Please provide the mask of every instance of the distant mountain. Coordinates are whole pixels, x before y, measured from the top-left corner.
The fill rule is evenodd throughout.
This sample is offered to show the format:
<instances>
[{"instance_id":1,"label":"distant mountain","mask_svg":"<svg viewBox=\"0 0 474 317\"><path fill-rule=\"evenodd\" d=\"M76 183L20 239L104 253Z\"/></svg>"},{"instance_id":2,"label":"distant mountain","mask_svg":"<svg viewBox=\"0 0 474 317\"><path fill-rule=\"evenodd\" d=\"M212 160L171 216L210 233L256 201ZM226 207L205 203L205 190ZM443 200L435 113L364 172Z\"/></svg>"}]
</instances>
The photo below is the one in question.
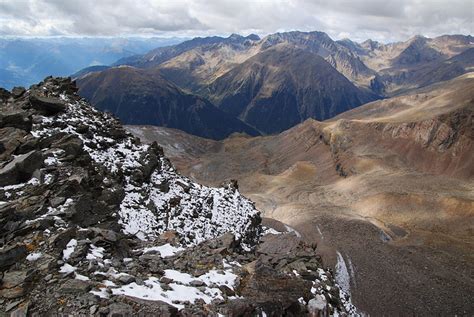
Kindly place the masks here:
<instances>
[{"instance_id":1,"label":"distant mountain","mask_svg":"<svg viewBox=\"0 0 474 317\"><path fill-rule=\"evenodd\" d=\"M118 60L113 66L127 65L143 70L148 79L140 87L130 86L136 96L156 86L161 86L164 78L184 92L204 97L229 114L243 121L263 133L273 133L282 131L308 118L323 120L378 98L394 96L438 82L452 79L469 71L474 67L470 49L474 49L474 40L472 36L456 35L446 35L434 38L416 36L404 42L385 44L370 40L360 43L347 39L335 41L323 32L305 32L293 31L268 35L260 39L257 35L242 36L234 34L228 37L214 37L197 38L174 45L156 48L145 54L131 56ZM89 67L74 75L80 77L92 72L109 71L105 68ZM140 98L141 107L154 107L154 98ZM148 117L133 114L136 124L144 124L150 121ZM114 90L101 92L101 98L116 99ZM130 120L125 112L132 109L120 109L122 118ZM161 126L171 122L167 119L159 121ZM196 128L194 133L208 135ZM215 138L227 134L223 133L211 136Z\"/></svg>"},{"instance_id":2,"label":"distant mountain","mask_svg":"<svg viewBox=\"0 0 474 317\"><path fill-rule=\"evenodd\" d=\"M368 87L370 79L376 74L366 66L353 51L346 46L334 41L324 32L306 32L294 31L292 32L278 33L269 35L262 40L262 47L267 48L278 44L285 43L315 53L323 58L327 61L342 74L354 83L360 86Z\"/></svg>"},{"instance_id":3,"label":"distant mountain","mask_svg":"<svg viewBox=\"0 0 474 317\"><path fill-rule=\"evenodd\" d=\"M401 94L414 88L423 87L436 83L449 80L466 73L474 68L474 48L470 48L460 54L448 59L437 59L429 63L424 63L416 67L412 67L409 72L403 69L384 73L378 78L383 84L386 90L390 92L392 95Z\"/></svg>"},{"instance_id":4,"label":"distant mountain","mask_svg":"<svg viewBox=\"0 0 474 317\"><path fill-rule=\"evenodd\" d=\"M144 68L158 65L185 52L201 46L208 46L222 43L229 44L239 44L248 41L257 41L261 38L254 34L244 37L236 34L232 34L227 38L216 36L202 38L201 36L178 44L154 49L143 55L136 55L118 60L114 65L127 65Z\"/></svg>"},{"instance_id":5,"label":"distant mountain","mask_svg":"<svg viewBox=\"0 0 474 317\"><path fill-rule=\"evenodd\" d=\"M224 138L235 132L240 132L258 136L259 133L239 120L221 111L204 98L185 93L173 84L167 81L156 72L136 68L128 66L121 66L99 72L91 73L77 79L80 95L86 98L98 109L111 112L121 119L124 124L144 124L164 126L180 129L189 133L209 138L218 139Z\"/></svg>"},{"instance_id":6,"label":"distant mountain","mask_svg":"<svg viewBox=\"0 0 474 317\"><path fill-rule=\"evenodd\" d=\"M370 81L376 73L371 70L348 48L334 41L326 34L322 32L306 32L292 31L294 32L277 33L269 35L261 39L257 35L242 36L234 34L226 38L219 37L196 38L177 45L155 49L141 56L135 56L117 61L116 65L129 65L144 68L158 67L163 75L181 87L196 92L235 66L255 55L277 45L286 44L315 53L325 59L340 72L357 85L369 87Z\"/></svg>"},{"instance_id":7,"label":"distant mountain","mask_svg":"<svg viewBox=\"0 0 474 317\"><path fill-rule=\"evenodd\" d=\"M356 107L367 102L377 99L377 97L358 88L317 54L285 44L280 44L257 54L220 77L208 87L208 97L221 109L266 133L281 132L309 118L314 118L320 120L328 119L342 112Z\"/></svg>"},{"instance_id":8,"label":"distant mountain","mask_svg":"<svg viewBox=\"0 0 474 317\"><path fill-rule=\"evenodd\" d=\"M168 39L162 38L0 38L0 86L10 89L14 86L28 86L50 75L67 76L91 65L108 65L123 57L144 53L159 46L174 44L182 40L175 38Z\"/></svg>"},{"instance_id":9,"label":"distant mountain","mask_svg":"<svg viewBox=\"0 0 474 317\"><path fill-rule=\"evenodd\" d=\"M457 63L455 58L467 51L474 48L474 37L461 35L445 35L435 38L428 38L420 36L415 36L407 41L388 44L383 44L368 40L359 45L354 51L365 64L378 73L371 83L371 88L379 93L390 96L429 85L436 82L452 79L471 70L474 63L473 59L467 59L467 54L463 63Z\"/></svg>"}]
</instances>

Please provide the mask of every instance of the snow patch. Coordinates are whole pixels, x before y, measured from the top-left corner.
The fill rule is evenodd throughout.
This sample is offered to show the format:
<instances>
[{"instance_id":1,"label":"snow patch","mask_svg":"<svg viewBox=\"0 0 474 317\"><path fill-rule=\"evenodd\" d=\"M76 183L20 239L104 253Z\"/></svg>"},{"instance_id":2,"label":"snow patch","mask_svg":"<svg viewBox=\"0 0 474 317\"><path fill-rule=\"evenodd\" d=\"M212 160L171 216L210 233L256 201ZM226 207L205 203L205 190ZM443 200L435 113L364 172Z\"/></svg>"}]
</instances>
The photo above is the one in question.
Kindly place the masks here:
<instances>
[{"instance_id":1,"label":"snow patch","mask_svg":"<svg viewBox=\"0 0 474 317\"><path fill-rule=\"evenodd\" d=\"M73 252L74 252L75 248L77 245L77 240L75 239L71 239L66 246L66 249L63 250L63 260L68 260Z\"/></svg>"},{"instance_id":2,"label":"snow patch","mask_svg":"<svg viewBox=\"0 0 474 317\"><path fill-rule=\"evenodd\" d=\"M335 277L336 281L342 290L347 293L350 294L350 277L347 266L342 255L338 250L337 252L337 261L336 268L335 266L336 272Z\"/></svg>"},{"instance_id":3,"label":"snow patch","mask_svg":"<svg viewBox=\"0 0 474 317\"><path fill-rule=\"evenodd\" d=\"M301 237L301 234L293 228L287 225L285 225L285 227L287 231L287 232L291 232L295 233L297 237Z\"/></svg>"},{"instance_id":4,"label":"snow patch","mask_svg":"<svg viewBox=\"0 0 474 317\"><path fill-rule=\"evenodd\" d=\"M34 252L36 253L31 253L25 258L29 261L32 262L37 260L42 257L42 253L40 252Z\"/></svg>"}]
</instances>

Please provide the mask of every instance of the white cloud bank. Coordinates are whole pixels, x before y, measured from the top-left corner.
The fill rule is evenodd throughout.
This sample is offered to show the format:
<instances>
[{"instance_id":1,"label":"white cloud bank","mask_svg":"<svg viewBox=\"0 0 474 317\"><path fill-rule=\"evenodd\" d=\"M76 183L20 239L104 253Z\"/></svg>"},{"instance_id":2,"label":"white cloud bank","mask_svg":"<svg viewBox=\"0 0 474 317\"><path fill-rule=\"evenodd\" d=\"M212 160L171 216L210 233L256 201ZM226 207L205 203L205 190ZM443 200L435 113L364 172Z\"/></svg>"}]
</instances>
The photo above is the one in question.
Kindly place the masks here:
<instances>
[{"instance_id":1,"label":"white cloud bank","mask_svg":"<svg viewBox=\"0 0 474 317\"><path fill-rule=\"evenodd\" d=\"M83 0L79 1L67 0L0 0L0 36L49 36L56 35L79 36L117 36L138 35L183 36L226 35L232 33L246 34L253 33L263 35L280 31L299 30L305 31L314 30L324 31L336 39L348 37L354 40L363 40L370 38L386 42L406 39L414 35L419 34L432 37L442 34L472 34L474 21L474 1L470 0L331 0L156 0Z\"/></svg>"}]
</instances>

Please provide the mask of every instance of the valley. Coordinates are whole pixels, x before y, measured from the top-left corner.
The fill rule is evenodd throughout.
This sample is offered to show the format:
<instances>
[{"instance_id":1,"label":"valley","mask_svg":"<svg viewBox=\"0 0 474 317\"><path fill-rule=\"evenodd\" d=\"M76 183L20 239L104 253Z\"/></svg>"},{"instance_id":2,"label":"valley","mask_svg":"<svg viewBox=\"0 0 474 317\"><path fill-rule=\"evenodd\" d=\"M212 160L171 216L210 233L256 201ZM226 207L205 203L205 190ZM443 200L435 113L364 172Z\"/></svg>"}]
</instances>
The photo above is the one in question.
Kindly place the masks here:
<instances>
[{"instance_id":1,"label":"valley","mask_svg":"<svg viewBox=\"0 0 474 317\"><path fill-rule=\"evenodd\" d=\"M357 307L372 314L414 315L445 314L467 314L471 309L473 282L471 273L473 269L474 185L473 145L474 77L469 73L458 78L414 91L405 95L371 103L347 112L327 121L309 120L277 135L258 137L235 135L222 141L204 139L166 128L128 126L129 130L143 140L158 142L181 173L201 182L216 185L233 178L237 179L242 193L254 201L265 216L281 221L296 229L307 242L316 242L326 264L336 266L339 252L350 272L350 289Z\"/></svg>"}]
</instances>

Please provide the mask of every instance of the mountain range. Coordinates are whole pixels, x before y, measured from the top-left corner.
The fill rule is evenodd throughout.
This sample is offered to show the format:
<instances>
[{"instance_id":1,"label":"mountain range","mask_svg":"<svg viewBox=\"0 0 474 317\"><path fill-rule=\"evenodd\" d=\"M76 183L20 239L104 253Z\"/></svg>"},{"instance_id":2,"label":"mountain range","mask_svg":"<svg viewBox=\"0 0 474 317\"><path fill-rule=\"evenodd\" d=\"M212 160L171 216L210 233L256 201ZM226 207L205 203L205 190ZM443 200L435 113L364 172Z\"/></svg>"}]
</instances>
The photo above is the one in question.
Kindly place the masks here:
<instances>
[{"instance_id":1,"label":"mountain range","mask_svg":"<svg viewBox=\"0 0 474 317\"><path fill-rule=\"evenodd\" d=\"M111 77L96 75L122 66L121 73L129 72L132 78L138 73L147 74L149 80L133 87L134 98L128 98L117 113L126 124L151 124L181 129L199 136L221 139L235 132L270 134L281 132L309 118L324 120L371 101L401 94L441 81L452 79L471 70L473 66L474 40L472 36L454 35L441 36L433 39L417 36L405 42L384 44L369 40L358 44L348 39L335 41L323 32L293 32L271 34L262 38L256 35L242 36L234 34L226 38L218 37L197 38L174 45L154 49L143 55L137 55L121 59L110 66L83 70L76 75L80 93L101 109L116 112L103 101L121 95L123 86L115 85L105 78ZM161 98L162 103L169 105L170 113L182 113L177 109L171 110L178 104L183 92L201 100L207 100L209 107L216 108L241 122L234 121L226 131L219 131L219 121L207 122L206 129L202 128L200 115L182 116L182 122L159 115L144 116L138 122L136 114L128 116L139 108L162 109L156 98L148 98L151 90L171 85L177 87L181 93L172 92ZM190 98L180 109L193 109L194 98ZM93 79L94 85L88 84Z\"/></svg>"}]
</instances>

